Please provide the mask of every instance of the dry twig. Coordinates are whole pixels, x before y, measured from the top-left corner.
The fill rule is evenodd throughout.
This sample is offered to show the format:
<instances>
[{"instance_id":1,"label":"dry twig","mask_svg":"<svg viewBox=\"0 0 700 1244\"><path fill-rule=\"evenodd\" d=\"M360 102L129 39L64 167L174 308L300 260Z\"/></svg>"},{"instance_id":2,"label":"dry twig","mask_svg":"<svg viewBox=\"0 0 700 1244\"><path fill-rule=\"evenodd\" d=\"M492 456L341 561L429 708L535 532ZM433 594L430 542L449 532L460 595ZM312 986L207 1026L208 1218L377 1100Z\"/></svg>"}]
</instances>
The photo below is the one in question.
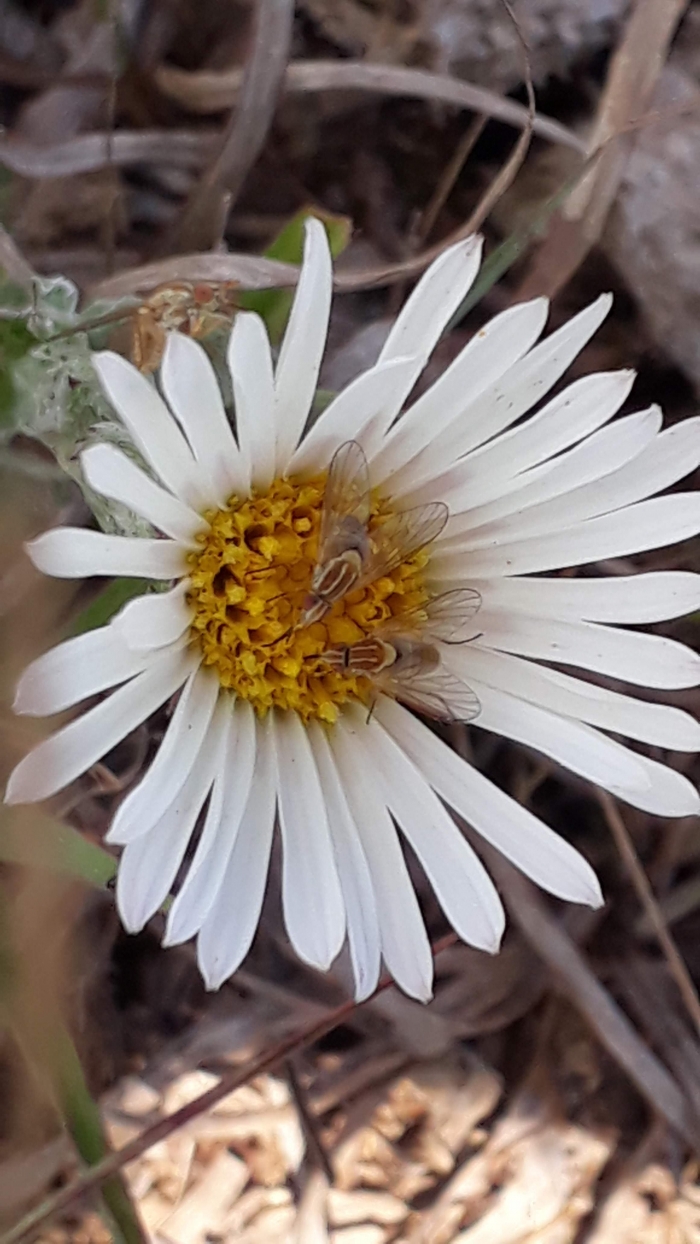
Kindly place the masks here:
<instances>
[{"instance_id":1,"label":"dry twig","mask_svg":"<svg viewBox=\"0 0 700 1244\"><path fill-rule=\"evenodd\" d=\"M255 32L251 53L243 74L238 108L226 131L219 152L194 189L180 217L164 242L163 250L168 253L174 250L207 249L220 239L226 212L236 198L266 139L272 120L290 49L294 11L294 0L258 0Z\"/></svg>"},{"instance_id":2,"label":"dry twig","mask_svg":"<svg viewBox=\"0 0 700 1244\"><path fill-rule=\"evenodd\" d=\"M687 968L668 930L665 920L635 849L621 814L612 797L603 791L598 791L597 796L621 857L649 922L655 933L689 1015L700 1038L700 1000Z\"/></svg>"},{"instance_id":3,"label":"dry twig","mask_svg":"<svg viewBox=\"0 0 700 1244\"><path fill-rule=\"evenodd\" d=\"M318 1040L346 1020L359 1006L354 1000L349 1000L328 1012L321 1020L315 1020L251 1060L247 1065L226 1071L214 1086L169 1115L147 1128L131 1141L85 1172L43 1202L0 1238L0 1244L20 1244L33 1236L41 1224L96 1187L147 1150L211 1108L241 1085L275 1067L296 1052ZM439 940L433 947L434 957L457 941L456 934L452 933ZM380 981L377 992L393 987L394 981L386 976Z\"/></svg>"},{"instance_id":4,"label":"dry twig","mask_svg":"<svg viewBox=\"0 0 700 1244\"><path fill-rule=\"evenodd\" d=\"M620 1065L652 1108L666 1119L673 1129L696 1149L700 1151L700 1131L675 1080L647 1047L613 999L597 979L563 929L549 914L543 901L529 882L497 852L481 844L480 848L487 858L490 870L497 879L508 908L527 939L556 977L562 993L567 996L583 1015L604 1046Z\"/></svg>"},{"instance_id":5,"label":"dry twig","mask_svg":"<svg viewBox=\"0 0 700 1244\"><path fill-rule=\"evenodd\" d=\"M281 85L286 93L315 93L338 90L364 92L425 99L481 113L522 130L529 125L528 108L494 92L448 76L412 68L350 60L300 61L289 64ZM238 69L221 72L189 72L162 65L156 72L156 82L162 92L191 111L208 114L231 106L241 90L242 72ZM537 136L585 154L585 145L575 133L549 117L536 115L533 130Z\"/></svg>"},{"instance_id":6,"label":"dry twig","mask_svg":"<svg viewBox=\"0 0 700 1244\"><path fill-rule=\"evenodd\" d=\"M673 33L687 5L687 0L638 0L628 21L625 33L612 61L588 148L589 154L600 152L600 159L572 193L554 222L516 296L518 301L545 294L553 297L568 281L599 237L623 176L631 146L630 130L648 108L657 80L665 62Z\"/></svg>"}]
</instances>

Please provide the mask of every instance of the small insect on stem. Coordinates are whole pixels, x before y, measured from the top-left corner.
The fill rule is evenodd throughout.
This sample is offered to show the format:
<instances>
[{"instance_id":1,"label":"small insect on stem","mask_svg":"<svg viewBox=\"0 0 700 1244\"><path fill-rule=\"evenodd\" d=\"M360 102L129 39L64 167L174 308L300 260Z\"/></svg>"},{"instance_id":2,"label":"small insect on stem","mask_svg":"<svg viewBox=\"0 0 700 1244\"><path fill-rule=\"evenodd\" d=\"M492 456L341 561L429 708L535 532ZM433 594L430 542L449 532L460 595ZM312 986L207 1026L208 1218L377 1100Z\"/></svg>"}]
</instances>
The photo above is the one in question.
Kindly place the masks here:
<instances>
[{"instance_id":1,"label":"small insect on stem","mask_svg":"<svg viewBox=\"0 0 700 1244\"><path fill-rule=\"evenodd\" d=\"M131 325L131 354L133 363L144 373L152 373L162 361L167 331L180 331L197 339L203 338L219 327L226 327L237 310L235 282L197 284L183 281L165 284L156 288L132 314Z\"/></svg>"},{"instance_id":2,"label":"small insect on stem","mask_svg":"<svg viewBox=\"0 0 700 1244\"><path fill-rule=\"evenodd\" d=\"M367 678L376 690L403 702L427 716L447 721L469 721L477 717L481 706L473 690L443 665L438 643L459 644L470 642L479 636L465 634L481 604L480 594L476 590L464 588L445 593L418 608L384 623L363 639L351 645L340 645L325 651L321 658L333 669L347 675ZM369 722L376 702L376 696L368 715Z\"/></svg>"},{"instance_id":3,"label":"small insect on stem","mask_svg":"<svg viewBox=\"0 0 700 1244\"><path fill-rule=\"evenodd\" d=\"M236 282L205 283L175 282L159 285L141 302L131 307L123 307L106 314L61 330L49 339L54 340L128 321L130 326L130 354L132 362L143 372L149 374L156 370L162 359L168 331L180 331L197 339L205 337L217 328L227 326L237 311Z\"/></svg>"},{"instance_id":4,"label":"small insect on stem","mask_svg":"<svg viewBox=\"0 0 700 1244\"><path fill-rule=\"evenodd\" d=\"M308 626L322 618L334 604L348 594L390 573L403 561L430 543L440 534L448 519L448 509L443 503L437 502L389 515L370 529L371 491L368 463L361 447L356 441L348 441L339 447L330 464L323 502L318 550L309 592L305 600L298 627Z\"/></svg>"}]
</instances>

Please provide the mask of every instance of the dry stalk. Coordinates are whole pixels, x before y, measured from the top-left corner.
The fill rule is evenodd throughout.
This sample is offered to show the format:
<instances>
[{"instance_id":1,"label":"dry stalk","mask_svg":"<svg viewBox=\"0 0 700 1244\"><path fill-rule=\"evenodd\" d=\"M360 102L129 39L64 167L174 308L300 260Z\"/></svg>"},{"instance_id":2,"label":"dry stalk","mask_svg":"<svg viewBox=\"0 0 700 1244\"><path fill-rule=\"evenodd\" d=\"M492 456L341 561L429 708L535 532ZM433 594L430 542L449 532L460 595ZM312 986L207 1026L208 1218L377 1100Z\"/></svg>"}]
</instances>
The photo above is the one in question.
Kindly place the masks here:
<instances>
[{"instance_id":1,"label":"dry stalk","mask_svg":"<svg viewBox=\"0 0 700 1244\"><path fill-rule=\"evenodd\" d=\"M349 1000L326 1013L323 1018L306 1025L255 1058L242 1068L235 1068L222 1074L217 1084L176 1111L147 1128L130 1142L82 1174L43 1202L0 1238L0 1244L19 1244L33 1237L38 1227L131 1162L140 1157L144 1152L211 1108L243 1084L283 1063L298 1051L318 1040L350 1017L360 1006L353 1000ZM452 932L433 944L432 951L434 957L457 942L457 936ZM395 985L392 978L385 977L380 982L374 995Z\"/></svg>"},{"instance_id":2,"label":"dry stalk","mask_svg":"<svg viewBox=\"0 0 700 1244\"><path fill-rule=\"evenodd\" d=\"M655 934L697 1033L700 1038L700 1000L687 968L669 931L664 917L634 846L620 811L610 795L598 790L597 797L620 854L649 923Z\"/></svg>"},{"instance_id":3,"label":"dry stalk","mask_svg":"<svg viewBox=\"0 0 700 1244\"><path fill-rule=\"evenodd\" d=\"M162 249L166 254L174 250L208 249L220 240L225 217L263 146L271 125L290 49L294 11L294 0L258 0L255 31L250 55L243 74L237 110L228 126L216 156L196 185L179 218L164 240Z\"/></svg>"}]
</instances>

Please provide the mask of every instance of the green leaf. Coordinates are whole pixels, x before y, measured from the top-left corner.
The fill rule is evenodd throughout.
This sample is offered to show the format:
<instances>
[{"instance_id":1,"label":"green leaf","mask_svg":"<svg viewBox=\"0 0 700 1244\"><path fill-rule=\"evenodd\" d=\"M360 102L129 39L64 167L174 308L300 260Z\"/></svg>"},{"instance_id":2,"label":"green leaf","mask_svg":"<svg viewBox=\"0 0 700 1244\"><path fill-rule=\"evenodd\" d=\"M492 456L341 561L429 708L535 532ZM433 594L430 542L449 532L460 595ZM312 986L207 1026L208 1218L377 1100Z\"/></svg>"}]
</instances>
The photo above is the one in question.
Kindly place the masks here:
<instances>
[{"instance_id":1,"label":"green leaf","mask_svg":"<svg viewBox=\"0 0 700 1244\"><path fill-rule=\"evenodd\" d=\"M4 270L0 267L0 313L9 313L12 317L28 314L31 308L31 298L30 293L26 287L8 277Z\"/></svg>"},{"instance_id":2,"label":"green leaf","mask_svg":"<svg viewBox=\"0 0 700 1244\"><path fill-rule=\"evenodd\" d=\"M293 264L300 264L302 260L305 221L312 216L320 220L325 226L332 255L334 259L347 247L352 231L352 223L348 217L327 213L315 208L302 208L286 225L264 252L266 257ZM287 290L244 291L240 296L240 304L243 309L256 311L265 321L272 342L277 343L282 337L293 299L293 291Z\"/></svg>"},{"instance_id":3,"label":"green leaf","mask_svg":"<svg viewBox=\"0 0 700 1244\"><path fill-rule=\"evenodd\" d=\"M566 201L571 193L600 157L600 148L588 160L551 195L535 207L528 221L507 237L487 258L482 264L477 278L465 299L454 314L444 333L449 333L481 300L486 294L533 243L544 236L551 217Z\"/></svg>"},{"instance_id":4,"label":"green leaf","mask_svg":"<svg viewBox=\"0 0 700 1244\"><path fill-rule=\"evenodd\" d=\"M44 868L74 876L97 888L103 888L116 874L117 862L108 852L82 835L79 831L34 808L17 807L0 809L0 861Z\"/></svg>"},{"instance_id":5,"label":"green leaf","mask_svg":"<svg viewBox=\"0 0 700 1244\"><path fill-rule=\"evenodd\" d=\"M14 364L28 352L37 340L29 330L25 321L19 318L0 318L0 429L14 427L14 409L16 397L16 391L13 375Z\"/></svg>"},{"instance_id":6,"label":"green leaf","mask_svg":"<svg viewBox=\"0 0 700 1244\"><path fill-rule=\"evenodd\" d=\"M51 1043L50 1059L54 1088L65 1124L83 1161L90 1167L106 1156L108 1149L98 1108L90 1094L76 1050L68 1031L62 1023L54 1025ZM114 1176L104 1182L101 1189L102 1197L117 1230L119 1239L126 1244L144 1244L145 1237L121 1176Z\"/></svg>"},{"instance_id":7,"label":"green leaf","mask_svg":"<svg viewBox=\"0 0 700 1244\"><path fill-rule=\"evenodd\" d=\"M122 606L130 600L147 592L151 586L148 580L124 577L113 580L79 615L70 630L71 637L90 631L106 624Z\"/></svg>"}]
</instances>

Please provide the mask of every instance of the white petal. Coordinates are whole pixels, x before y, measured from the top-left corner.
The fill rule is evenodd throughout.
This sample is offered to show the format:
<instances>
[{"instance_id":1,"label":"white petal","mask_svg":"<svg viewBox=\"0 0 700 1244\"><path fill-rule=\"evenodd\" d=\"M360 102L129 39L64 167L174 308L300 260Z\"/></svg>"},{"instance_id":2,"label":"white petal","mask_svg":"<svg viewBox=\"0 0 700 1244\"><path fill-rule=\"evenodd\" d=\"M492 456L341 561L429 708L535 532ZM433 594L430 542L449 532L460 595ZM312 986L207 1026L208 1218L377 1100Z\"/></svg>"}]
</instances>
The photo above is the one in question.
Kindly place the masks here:
<instances>
[{"instance_id":1,"label":"white petal","mask_svg":"<svg viewBox=\"0 0 700 1244\"><path fill-rule=\"evenodd\" d=\"M481 711L473 724L540 751L572 772L607 789L626 790L644 790L647 784L642 768L633 752L594 729L520 699L506 691L496 690L473 679L471 684L481 703Z\"/></svg>"},{"instance_id":2,"label":"white petal","mask_svg":"<svg viewBox=\"0 0 700 1244\"><path fill-rule=\"evenodd\" d=\"M505 924L504 912L496 890L483 865L425 779L388 732L378 730L373 732L372 747L387 804L417 855L447 918L463 940L480 949L493 953L498 950Z\"/></svg>"},{"instance_id":3,"label":"white petal","mask_svg":"<svg viewBox=\"0 0 700 1244\"><path fill-rule=\"evenodd\" d=\"M440 377L405 413L398 424L393 428L376 460L375 468L379 478L385 478L406 464L454 421L463 416L466 409L514 363L525 354L539 337L546 322L549 304L547 299L538 299L509 308L480 329Z\"/></svg>"},{"instance_id":4,"label":"white petal","mask_svg":"<svg viewBox=\"0 0 700 1244\"><path fill-rule=\"evenodd\" d=\"M690 572L661 571L603 578L510 578L483 580L469 578L468 583L480 592L484 606L553 618L625 623L652 623L678 617L700 609L700 575ZM464 567L460 571L460 580L464 579Z\"/></svg>"},{"instance_id":5,"label":"white petal","mask_svg":"<svg viewBox=\"0 0 700 1244\"><path fill-rule=\"evenodd\" d=\"M414 374L415 364L413 359L399 358L374 367L358 376L332 401L319 417L293 454L287 473L291 476L320 470L327 465L338 446L351 439L359 442L368 457L372 456L400 407L408 380Z\"/></svg>"},{"instance_id":6,"label":"white petal","mask_svg":"<svg viewBox=\"0 0 700 1244\"><path fill-rule=\"evenodd\" d=\"M444 658L449 667L468 684L472 677L487 685L506 691L550 710L611 732L661 747L685 751L700 751L700 724L688 713L674 707L636 699L508 654L493 651L476 644L451 648Z\"/></svg>"},{"instance_id":7,"label":"white petal","mask_svg":"<svg viewBox=\"0 0 700 1244\"><path fill-rule=\"evenodd\" d=\"M114 686L141 672L151 660L148 654L131 652L111 625L100 628L64 641L31 663L20 678L13 707L16 713L40 716L60 712L91 696Z\"/></svg>"},{"instance_id":8,"label":"white petal","mask_svg":"<svg viewBox=\"0 0 700 1244\"><path fill-rule=\"evenodd\" d=\"M255 712L247 702L240 700L234 705L228 697L221 696L219 700L226 714L226 731L222 740L222 750L216 762L216 779L209 811L195 854L182 887L170 910L164 943L170 945L187 940L200 929L219 892L237 837L250 794L257 757Z\"/></svg>"},{"instance_id":9,"label":"white petal","mask_svg":"<svg viewBox=\"0 0 700 1244\"><path fill-rule=\"evenodd\" d=\"M184 688L155 757L145 776L136 787L132 789L120 805L107 835L107 841L122 845L144 834L154 825L185 781L207 735L219 692L218 680L213 672L199 667L193 672Z\"/></svg>"},{"instance_id":10,"label":"white petal","mask_svg":"<svg viewBox=\"0 0 700 1244\"><path fill-rule=\"evenodd\" d=\"M275 477L275 451L274 385L270 344L263 321L254 313L238 312L228 346L228 362L233 387L237 434L247 479L257 491L266 491Z\"/></svg>"},{"instance_id":11,"label":"white petal","mask_svg":"<svg viewBox=\"0 0 700 1244\"><path fill-rule=\"evenodd\" d=\"M387 338L377 361L381 363L401 357L416 357L415 381L425 365L447 324L466 296L479 270L483 245L482 237L473 236L446 249L431 265L420 279L404 305Z\"/></svg>"},{"instance_id":12,"label":"white petal","mask_svg":"<svg viewBox=\"0 0 700 1244\"><path fill-rule=\"evenodd\" d=\"M516 655L574 665L639 685L667 689L692 687L700 683L700 656L688 647L666 637L616 629L594 623L540 618L482 607L477 619L484 632L483 646L510 652Z\"/></svg>"},{"instance_id":13,"label":"white petal","mask_svg":"<svg viewBox=\"0 0 700 1244\"><path fill-rule=\"evenodd\" d=\"M700 532L700 495L679 493L645 501L612 514L598 517L569 529L523 540L505 543L464 556L443 552L439 547L431 560L430 573L436 579L452 580L457 577L463 580L468 567L469 579L499 575L519 575L575 566L606 559L625 556L679 542Z\"/></svg>"},{"instance_id":14,"label":"white petal","mask_svg":"<svg viewBox=\"0 0 700 1244\"><path fill-rule=\"evenodd\" d=\"M115 536L80 528L60 527L46 532L26 544L25 548L34 565L45 574L61 578L79 578L95 576L118 576L122 575L158 579L170 579L184 574L186 570L186 551L182 545L171 540L144 539Z\"/></svg>"},{"instance_id":15,"label":"white petal","mask_svg":"<svg viewBox=\"0 0 700 1244\"><path fill-rule=\"evenodd\" d=\"M129 601L113 619L113 628L122 635L129 648L136 650L147 650L161 647L179 639L190 625L194 611L186 602L186 595L190 588L190 579L184 579L168 592L152 592Z\"/></svg>"},{"instance_id":16,"label":"white petal","mask_svg":"<svg viewBox=\"0 0 700 1244\"><path fill-rule=\"evenodd\" d=\"M440 796L491 844L535 882L558 897L596 907L602 903L599 883L589 864L573 847L465 762L411 714L393 701L382 697L377 704L375 715L392 735Z\"/></svg>"},{"instance_id":17,"label":"white petal","mask_svg":"<svg viewBox=\"0 0 700 1244\"><path fill-rule=\"evenodd\" d=\"M366 999L376 988L381 964L381 940L374 891L370 871L357 828L352 815L324 728L316 721L308 726L310 740L326 803L329 826L336 856L346 912L348 940L356 987L355 995L357 1002Z\"/></svg>"},{"instance_id":18,"label":"white petal","mask_svg":"<svg viewBox=\"0 0 700 1244\"><path fill-rule=\"evenodd\" d=\"M273 727L277 765L278 813L283 846L282 895L284 919L289 938L301 959L325 971L340 950L345 934L345 913L322 789L305 727L294 712L276 712Z\"/></svg>"},{"instance_id":19,"label":"white petal","mask_svg":"<svg viewBox=\"0 0 700 1244\"><path fill-rule=\"evenodd\" d=\"M149 832L126 846L119 863L116 891L117 906L126 929L130 932L138 932L155 913L167 897L183 860L186 849L194 830L197 819L211 788L214 774L214 755L206 748L202 748L189 771L186 780Z\"/></svg>"},{"instance_id":20,"label":"white petal","mask_svg":"<svg viewBox=\"0 0 700 1244\"><path fill-rule=\"evenodd\" d=\"M560 497L589 482L606 477L637 457L655 438L661 427L662 416L656 407L617 420L553 460L542 463L511 479L505 468L501 481L493 476L492 499L486 500L482 485L480 502L475 505L473 481L445 491L450 500L452 520L450 528L451 544L455 543L456 532L470 533L488 522L541 504L554 497ZM476 479L476 454L467 460L473 467Z\"/></svg>"},{"instance_id":21,"label":"white petal","mask_svg":"<svg viewBox=\"0 0 700 1244\"><path fill-rule=\"evenodd\" d=\"M192 667L193 658L180 649L158 656L147 669L100 703L39 744L14 770L9 780L5 796L6 803L38 802L54 794L87 770L158 708L185 682Z\"/></svg>"},{"instance_id":22,"label":"white petal","mask_svg":"<svg viewBox=\"0 0 700 1244\"><path fill-rule=\"evenodd\" d=\"M431 951L422 917L399 843L397 832L387 810L372 757L373 723L356 725L342 715L328 736L345 794L370 870L376 901L384 960L390 973L405 992L421 1001L428 1001L432 995L433 965ZM369 749L365 747L364 740L369 733Z\"/></svg>"},{"instance_id":23,"label":"white petal","mask_svg":"<svg viewBox=\"0 0 700 1244\"><path fill-rule=\"evenodd\" d=\"M168 536L191 548L197 548L196 533L207 527L206 520L154 482L122 452L114 446L100 443L85 450L80 457L81 466L88 484L103 496L120 502Z\"/></svg>"},{"instance_id":24,"label":"white petal","mask_svg":"<svg viewBox=\"0 0 700 1244\"><path fill-rule=\"evenodd\" d=\"M205 475L195 461L187 443L171 414L152 383L124 358L110 351L103 351L92 355L93 364L106 395L128 429L133 440L158 478L178 497L199 512L216 501Z\"/></svg>"},{"instance_id":25,"label":"white petal","mask_svg":"<svg viewBox=\"0 0 700 1244\"><path fill-rule=\"evenodd\" d=\"M163 390L170 407L184 430L210 494L220 506L224 506L233 493L246 491L247 482L240 455L226 413L215 371L203 347L188 335L172 331L167 337L160 375Z\"/></svg>"},{"instance_id":26,"label":"white petal","mask_svg":"<svg viewBox=\"0 0 700 1244\"><path fill-rule=\"evenodd\" d=\"M466 534L460 546L464 552L484 548L515 537L520 540L554 531L561 531L602 514L611 513L642 500L668 487L695 469L700 461L700 419L689 419L654 437L645 448L617 470L611 469L616 464L601 458L599 462L599 477L575 487L575 476L566 492L526 508L514 507L513 512L484 524Z\"/></svg>"},{"instance_id":27,"label":"white petal","mask_svg":"<svg viewBox=\"0 0 700 1244\"><path fill-rule=\"evenodd\" d=\"M587 375L573 382L524 423L508 430L473 452L469 459L483 471L510 475L531 469L587 437L608 422L619 409L629 394L635 378L635 371L627 370Z\"/></svg>"},{"instance_id":28,"label":"white petal","mask_svg":"<svg viewBox=\"0 0 700 1244\"><path fill-rule=\"evenodd\" d=\"M700 812L700 796L691 782L682 774L645 756L639 757L650 784L643 791L613 791L619 798L635 807L655 815L670 817L694 816Z\"/></svg>"},{"instance_id":29,"label":"white petal","mask_svg":"<svg viewBox=\"0 0 700 1244\"><path fill-rule=\"evenodd\" d=\"M198 938L197 951L200 968L208 988L215 989L236 970L247 953L254 936L263 901L274 828L276 788L276 769L272 733L272 714L268 714L267 721L256 726L257 748L255 768L249 798L217 896L204 922Z\"/></svg>"},{"instance_id":30,"label":"white petal","mask_svg":"<svg viewBox=\"0 0 700 1244\"><path fill-rule=\"evenodd\" d=\"M460 418L454 421L448 430L394 477L392 485L395 494L402 494L446 469L450 464L510 426L540 400L558 380L599 326L609 311L612 301L610 295L604 295L541 342L510 368L502 378L465 410Z\"/></svg>"},{"instance_id":31,"label":"white petal","mask_svg":"<svg viewBox=\"0 0 700 1244\"><path fill-rule=\"evenodd\" d=\"M332 288L332 262L325 228L319 220L310 217L306 222L303 263L288 323L280 350L275 379L276 475L286 474L291 457L300 439L313 401L327 334Z\"/></svg>"}]
</instances>

